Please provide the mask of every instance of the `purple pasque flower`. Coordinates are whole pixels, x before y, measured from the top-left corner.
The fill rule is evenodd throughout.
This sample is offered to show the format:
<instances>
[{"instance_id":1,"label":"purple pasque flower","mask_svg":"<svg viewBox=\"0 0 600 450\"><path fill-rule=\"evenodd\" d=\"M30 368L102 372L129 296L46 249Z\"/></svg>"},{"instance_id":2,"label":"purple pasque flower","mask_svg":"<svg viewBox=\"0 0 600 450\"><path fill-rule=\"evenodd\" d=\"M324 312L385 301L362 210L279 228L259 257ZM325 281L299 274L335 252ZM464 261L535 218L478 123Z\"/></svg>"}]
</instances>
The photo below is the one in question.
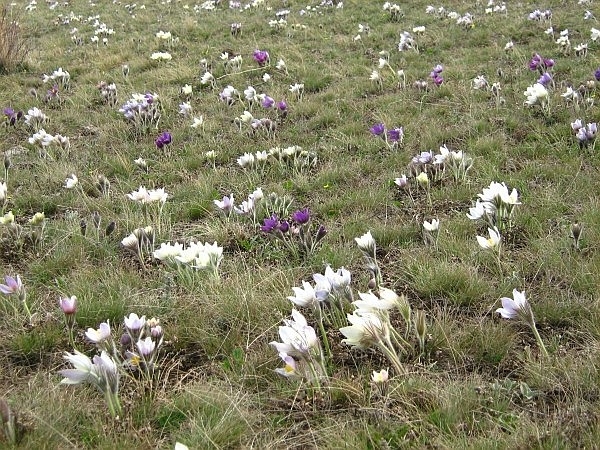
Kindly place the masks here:
<instances>
[{"instance_id":1,"label":"purple pasque flower","mask_svg":"<svg viewBox=\"0 0 600 450\"><path fill-rule=\"evenodd\" d=\"M276 106L278 110L282 112L287 111L287 104L286 102L282 100L283 101L277 102Z\"/></svg>"},{"instance_id":2,"label":"purple pasque flower","mask_svg":"<svg viewBox=\"0 0 600 450\"><path fill-rule=\"evenodd\" d=\"M168 132L164 132L156 138L155 143L157 147L157 148L161 149L166 145L171 143L172 141L172 137L170 133Z\"/></svg>"},{"instance_id":3,"label":"purple pasque flower","mask_svg":"<svg viewBox=\"0 0 600 450\"><path fill-rule=\"evenodd\" d=\"M595 79L598 81L600 81L600 68L598 68L594 73Z\"/></svg>"},{"instance_id":4,"label":"purple pasque flower","mask_svg":"<svg viewBox=\"0 0 600 450\"><path fill-rule=\"evenodd\" d=\"M553 79L551 74L548 72L544 72L541 76L537 81L537 82L545 87L550 83L551 83Z\"/></svg>"},{"instance_id":5,"label":"purple pasque flower","mask_svg":"<svg viewBox=\"0 0 600 450\"><path fill-rule=\"evenodd\" d=\"M533 71L538 70L538 68L540 65L542 61L542 57L537 53L535 53L529 63L529 69Z\"/></svg>"},{"instance_id":6,"label":"purple pasque flower","mask_svg":"<svg viewBox=\"0 0 600 450\"><path fill-rule=\"evenodd\" d=\"M400 128L395 128L387 131L387 136L389 141L393 143L402 143L404 136L403 127L398 127Z\"/></svg>"},{"instance_id":7,"label":"purple pasque flower","mask_svg":"<svg viewBox=\"0 0 600 450\"><path fill-rule=\"evenodd\" d=\"M22 282L19 275L16 275L16 278L7 275L5 278L5 284L0 284L0 292L6 295L10 295L18 293L22 290L23 286Z\"/></svg>"},{"instance_id":8,"label":"purple pasque flower","mask_svg":"<svg viewBox=\"0 0 600 450\"><path fill-rule=\"evenodd\" d=\"M538 70L542 72L553 67L555 65L555 61L552 59L547 59L543 57L537 53L535 53L529 63L529 69L533 71Z\"/></svg>"},{"instance_id":9,"label":"purple pasque flower","mask_svg":"<svg viewBox=\"0 0 600 450\"><path fill-rule=\"evenodd\" d=\"M293 213L292 215L292 219L295 223L300 224L305 224L309 222L310 218L310 212L308 208L304 208L306 209L299 210Z\"/></svg>"},{"instance_id":10,"label":"purple pasque flower","mask_svg":"<svg viewBox=\"0 0 600 450\"><path fill-rule=\"evenodd\" d=\"M253 52L253 59L258 63L260 67L264 66L270 60L269 53L266 51L258 50L258 49Z\"/></svg>"},{"instance_id":11,"label":"purple pasque flower","mask_svg":"<svg viewBox=\"0 0 600 450\"><path fill-rule=\"evenodd\" d=\"M385 131L385 126L383 123L379 123L374 125L370 128L370 131L373 135L378 136L382 136Z\"/></svg>"},{"instance_id":12,"label":"purple pasque flower","mask_svg":"<svg viewBox=\"0 0 600 450\"><path fill-rule=\"evenodd\" d=\"M277 229L280 223L278 218L276 214L273 214L272 216L263 220L264 225L260 227L261 231L269 233L270 232L272 232Z\"/></svg>"},{"instance_id":13,"label":"purple pasque flower","mask_svg":"<svg viewBox=\"0 0 600 450\"><path fill-rule=\"evenodd\" d=\"M265 97L261 104L264 108L268 109L272 107L275 103L274 99L267 95L265 95Z\"/></svg>"},{"instance_id":14,"label":"purple pasque flower","mask_svg":"<svg viewBox=\"0 0 600 450\"><path fill-rule=\"evenodd\" d=\"M443 71L443 67L440 63L433 68L432 74L431 72L433 78L434 76L435 75L433 74L438 75Z\"/></svg>"},{"instance_id":15,"label":"purple pasque flower","mask_svg":"<svg viewBox=\"0 0 600 450\"><path fill-rule=\"evenodd\" d=\"M13 126L16 124L17 120L20 120L23 116L23 111L20 111L16 112L13 108L7 107L8 108L4 108L3 112L7 119L10 125Z\"/></svg>"},{"instance_id":16,"label":"purple pasque flower","mask_svg":"<svg viewBox=\"0 0 600 450\"><path fill-rule=\"evenodd\" d=\"M290 228L290 225L288 221L286 220L284 220L278 225L277 229L283 233L284 233L288 232Z\"/></svg>"},{"instance_id":17,"label":"purple pasque flower","mask_svg":"<svg viewBox=\"0 0 600 450\"><path fill-rule=\"evenodd\" d=\"M59 305L61 309L65 315L72 315L76 313L76 303L77 299L75 295L70 297L60 298L59 301Z\"/></svg>"},{"instance_id":18,"label":"purple pasque flower","mask_svg":"<svg viewBox=\"0 0 600 450\"><path fill-rule=\"evenodd\" d=\"M316 240L317 242L324 238L327 233L327 230L324 225L320 225L317 231L316 238Z\"/></svg>"}]
</instances>

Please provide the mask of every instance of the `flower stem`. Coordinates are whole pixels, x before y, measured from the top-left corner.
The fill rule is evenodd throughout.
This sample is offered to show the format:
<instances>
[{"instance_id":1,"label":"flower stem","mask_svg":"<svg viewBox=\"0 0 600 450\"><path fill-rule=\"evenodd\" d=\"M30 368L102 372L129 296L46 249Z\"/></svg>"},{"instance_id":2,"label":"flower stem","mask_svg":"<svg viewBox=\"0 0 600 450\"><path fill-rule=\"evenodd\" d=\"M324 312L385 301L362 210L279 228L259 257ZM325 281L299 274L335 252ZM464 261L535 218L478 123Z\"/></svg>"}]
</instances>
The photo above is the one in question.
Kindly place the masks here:
<instances>
[{"instance_id":1,"label":"flower stem","mask_svg":"<svg viewBox=\"0 0 600 450\"><path fill-rule=\"evenodd\" d=\"M549 356L548 352L543 342L535 324L535 322L534 321L531 325L532 332L533 332L536 339L536 341L542 353L545 358L548 358Z\"/></svg>"}]
</instances>

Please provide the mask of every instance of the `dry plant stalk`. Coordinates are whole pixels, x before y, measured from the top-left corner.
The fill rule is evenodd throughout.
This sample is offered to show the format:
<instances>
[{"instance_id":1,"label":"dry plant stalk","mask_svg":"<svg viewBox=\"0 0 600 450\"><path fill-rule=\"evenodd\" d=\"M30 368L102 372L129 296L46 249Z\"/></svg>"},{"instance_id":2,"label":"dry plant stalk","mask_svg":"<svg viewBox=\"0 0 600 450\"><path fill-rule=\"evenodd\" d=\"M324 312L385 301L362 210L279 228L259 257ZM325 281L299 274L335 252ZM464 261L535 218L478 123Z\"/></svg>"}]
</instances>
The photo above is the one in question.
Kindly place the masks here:
<instances>
[{"instance_id":1,"label":"dry plant stalk","mask_svg":"<svg viewBox=\"0 0 600 450\"><path fill-rule=\"evenodd\" d=\"M6 73L23 63L30 50L29 40L23 36L23 31L18 20L18 16L7 4L1 5L0 20L0 73Z\"/></svg>"}]
</instances>

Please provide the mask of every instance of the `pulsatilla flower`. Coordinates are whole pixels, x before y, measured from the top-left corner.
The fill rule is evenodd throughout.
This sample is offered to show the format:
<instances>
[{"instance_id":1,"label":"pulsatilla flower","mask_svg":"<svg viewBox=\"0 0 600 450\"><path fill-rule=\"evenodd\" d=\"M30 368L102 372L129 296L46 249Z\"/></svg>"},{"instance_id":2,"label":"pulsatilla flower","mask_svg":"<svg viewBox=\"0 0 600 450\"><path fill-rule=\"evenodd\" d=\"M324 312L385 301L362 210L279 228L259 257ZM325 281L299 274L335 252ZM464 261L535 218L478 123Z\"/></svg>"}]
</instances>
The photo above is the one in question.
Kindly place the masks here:
<instances>
[{"instance_id":1,"label":"pulsatilla flower","mask_svg":"<svg viewBox=\"0 0 600 450\"><path fill-rule=\"evenodd\" d=\"M385 126L383 123L379 123L374 125L370 128L370 132L374 135L377 136L381 136L385 131Z\"/></svg>"},{"instance_id":2,"label":"pulsatilla flower","mask_svg":"<svg viewBox=\"0 0 600 450\"><path fill-rule=\"evenodd\" d=\"M172 137L170 133L168 132L164 132L156 138L155 143L157 147L157 148L161 149L166 145L171 143L172 141Z\"/></svg>"},{"instance_id":3,"label":"pulsatilla flower","mask_svg":"<svg viewBox=\"0 0 600 450\"><path fill-rule=\"evenodd\" d=\"M292 215L292 219L295 223L300 224L306 224L310 219L310 212L308 208L304 208L306 209L295 211Z\"/></svg>"},{"instance_id":4,"label":"pulsatilla flower","mask_svg":"<svg viewBox=\"0 0 600 450\"><path fill-rule=\"evenodd\" d=\"M5 284L0 284L0 292L6 295L17 294L23 289L23 285L20 276L18 275L14 278L7 275L5 278Z\"/></svg>"},{"instance_id":5,"label":"pulsatilla flower","mask_svg":"<svg viewBox=\"0 0 600 450\"><path fill-rule=\"evenodd\" d=\"M258 49L253 52L253 59L258 63L261 68L263 66L270 61L269 53L266 51L258 50Z\"/></svg>"}]
</instances>

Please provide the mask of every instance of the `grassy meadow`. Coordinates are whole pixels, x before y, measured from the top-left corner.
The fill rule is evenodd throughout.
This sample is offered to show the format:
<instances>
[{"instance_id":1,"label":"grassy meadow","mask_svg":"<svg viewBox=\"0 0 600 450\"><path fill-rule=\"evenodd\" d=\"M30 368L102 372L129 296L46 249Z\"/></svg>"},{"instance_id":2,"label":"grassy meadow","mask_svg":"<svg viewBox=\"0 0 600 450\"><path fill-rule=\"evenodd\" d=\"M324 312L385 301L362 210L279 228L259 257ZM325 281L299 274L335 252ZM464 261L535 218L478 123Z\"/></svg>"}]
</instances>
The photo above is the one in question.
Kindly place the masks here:
<instances>
[{"instance_id":1,"label":"grassy meadow","mask_svg":"<svg viewBox=\"0 0 600 450\"><path fill-rule=\"evenodd\" d=\"M597 448L600 437L600 178L595 141L599 113L600 13L593 1L496 2L447 0L440 2L264 0L234 2L138 1L16 1L3 3L0 27L0 271L0 447L31 449L130 449L395 448Z\"/></svg>"}]
</instances>

